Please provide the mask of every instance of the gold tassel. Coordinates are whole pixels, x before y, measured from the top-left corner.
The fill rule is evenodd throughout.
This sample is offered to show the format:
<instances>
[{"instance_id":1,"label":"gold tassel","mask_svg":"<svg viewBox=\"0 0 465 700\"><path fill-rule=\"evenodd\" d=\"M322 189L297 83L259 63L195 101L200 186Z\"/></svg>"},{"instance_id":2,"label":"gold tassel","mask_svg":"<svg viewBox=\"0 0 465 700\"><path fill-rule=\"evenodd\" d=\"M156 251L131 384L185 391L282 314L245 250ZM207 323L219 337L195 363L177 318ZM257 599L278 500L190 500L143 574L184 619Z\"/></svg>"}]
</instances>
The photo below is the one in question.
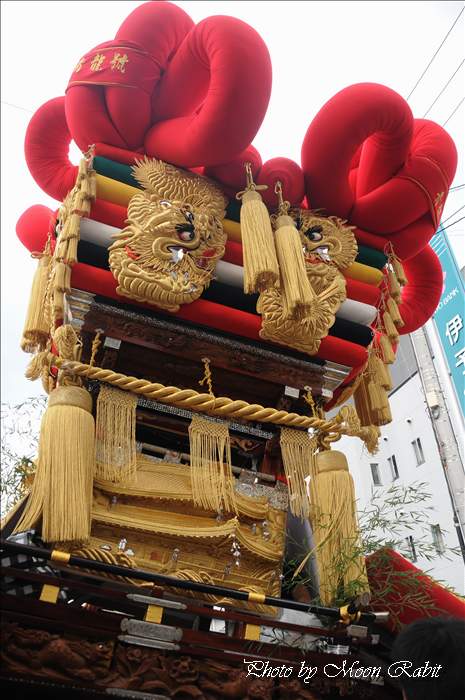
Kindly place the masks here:
<instances>
[{"instance_id":1,"label":"gold tassel","mask_svg":"<svg viewBox=\"0 0 465 700\"><path fill-rule=\"evenodd\" d=\"M391 342L398 342L399 338L399 334L395 325L394 324L390 314L388 311L384 311L383 316L383 326L386 334Z\"/></svg>"},{"instance_id":2,"label":"gold tassel","mask_svg":"<svg viewBox=\"0 0 465 700\"><path fill-rule=\"evenodd\" d=\"M378 421L378 425L385 425L392 422L392 415L389 403L387 403L379 412Z\"/></svg>"},{"instance_id":3,"label":"gold tassel","mask_svg":"<svg viewBox=\"0 0 465 700\"><path fill-rule=\"evenodd\" d=\"M55 264L55 288L62 292L66 292L70 291L71 285L71 267L63 262L59 262Z\"/></svg>"},{"instance_id":4,"label":"gold tassel","mask_svg":"<svg viewBox=\"0 0 465 700\"><path fill-rule=\"evenodd\" d=\"M196 414L192 419L189 429L191 465L191 475L194 505L216 512L237 512L234 491L234 479L231 466L231 452L228 423L209 420Z\"/></svg>"},{"instance_id":5,"label":"gold tassel","mask_svg":"<svg viewBox=\"0 0 465 700\"><path fill-rule=\"evenodd\" d=\"M386 309L388 310L393 322L398 329L405 325L401 316L398 306L396 302L392 297L388 297L386 303Z\"/></svg>"},{"instance_id":6,"label":"gold tassel","mask_svg":"<svg viewBox=\"0 0 465 700\"><path fill-rule=\"evenodd\" d=\"M399 285L404 286L407 284L407 280L403 266L401 262L397 257L393 257L391 261L392 266L398 282L399 282Z\"/></svg>"},{"instance_id":7,"label":"gold tassel","mask_svg":"<svg viewBox=\"0 0 465 700\"><path fill-rule=\"evenodd\" d=\"M51 253L50 250L50 240L48 240L42 254L38 256L39 260L37 268L34 275L26 317L21 340L21 347L23 351L31 353L44 348L48 340L50 329L50 322L46 312L46 296L50 270Z\"/></svg>"},{"instance_id":8,"label":"gold tassel","mask_svg":"<svg viewBox=\"0 0 465 700\"><path fill-rule=\"evenodd\" d=\"M378 384L371 378L368 383L367 388L370 405L372 412L375 412L381 409L383 405L382 398L380 394L380 388Z\"/></svg>"},{"instance_id":9,"label":"gold tassel","mask_svg":"<svg viewBox=\"0 0 465 700\"><path fill-rule=\"evenodd\" d=\"M278 196L279 208L279 214L276 220L275 241L277 255L281 277L281 287L284 315L288 318L301 320L309 315L312 303L316 297L309 281L305 266L302 241L292 218L288 214L290 203L283 201L282 186L278 180L275 187L275 191Z\"/></svg>"},{"instance_id":10,"label":"gold tassel","mask_svg":"<svg viewBox=\"0 0 465 700\"><path fill-rule=\"evenodd\" d=\"M388 277L389 289L391 297L397 302L401 302L401 288L394 272L391 268L388 272Z\"/></svg>"},{"instance_id":11,"label":"gold tassel","mask_svg":"<svg viewBox=\"0 0 465 700\"><path fill-rule=\"evenodd\" d=\"M374 419L370 407L370 403L367 391L366 380L363 375L361 381L359 384L353 395L356 411L362 426L369 426L374 424Z\"/></svg>"},{"instance_id":12,"label":"gold tassel","mask_svg":"<svg viewBox=\"0 0 465 700\"><path fill-rule=\"evenodd\" d=\"M392 388L392 380L390 372L388 367L382 360L379 356L376 356L376 362L378 381L380 385L387 391L390 391Z\"/></svg>"},{"instance_id":13,"label":"gold tassel","mask_svg":"<svg viewBox=\"0 0 465 700\"><path fill-rule=\"evenodd\" d=\"M137 469L136 430L136 418L137 396L129 392L123 391L102 383L97 402L96 429L96 476L100 479L117 483L128 483L133 480Z\"/></svg>"},{"instance_id":14,"label":"gold tassel","mask_svg":"<svg viewBox=\"0 0 465 700\"><path fill-rule=\"evenodd\" d=\"M92 414L92 400L90 395L83 387L71 386L61 386L50 393L47 409L42 419L36 472L33 484L24 513L14 531L19 532L38 527L41 520L41 536L45 542L75 542L88 540L90 534L92 491L92 482L95 465L95 449L94 420Z\"/></svg>"},{"instance_id":15,"label":"gold tassel","mask_svg":"<svg viewBox=\"0 0 465 700\"><path fill-rule=\"evenodd\" d=\"M258 191L268 188L264 185L256 185L253 180L250 162L245 164L247 181L246 190L237 194L237 198L242 200L240 215L241 231L244 266L244 292L248 294L262 291L271 286L277 286L279 279L279 269L276 254L274 238L268 211Z\"/></svg>"},{"instance_id":16,"label":"gold tassel","mask_svg":"<svg viewBox=\"0 0 465 700\"><path fill-rule=\"evenodd\" d=\"M313 478L316 473L315 460L316 440L311 438L307 432L284 427L281 429L280 444L285 474L288 484L290 509L293 514L301 518L309 517L309 501L306 477Z\"/></svg>"},{"instance_id":17,"label":"gold tassel","mask_svg":"<svg viewBox=\"0 0 465 700\"><path fill-rule=\"evenodd\" d=\"M403 266L400 260L397 256L395 252L393 247L392 242L389 242L385 251L388 257L388 261L400 286L405 286L408 280L407 280Z\"/></svg>"},{"instance_id":18,"label":"gold tassel","mask_svg":"<svg viewBox=\"0 0 465 700\"><path fill-rule=\"evenodd\" d=\"M372 349L369 361L369 368L371 373L374 380L377 384L385 389L389 390L392 388L390 375L388 371L386 366L380 357Z\"/></svg>"},{"instance_id":19,"label":"gold tassel","mask_svg":"<svg viewBox=\"0 0 465 700\"><path fill-rule=\"evenodd\" d=\"M353 479L349 472L347 461L344 453L328 450L316 454L317 475L310 482L311 505L312 513L311 524L316 547L316 557L319 574L319 586L320 598L323 605L331 605L341 586L355 588L357 594L369 591L365 560L360 548L359 532L355 506L355 493Z\"/></svg>"},{"instance_id":20,"label":"gold tassel","mask_svg":"<svg viewBox=\"0 0 465 700\"><path fill-rule=\"evenodd\" d=\"M383 358L385 364L393 364L395 360L395 354L392 348L392 344L384 333L380 333L379 338L379 346L381 350Z\"/></svg>"}]
</instances>

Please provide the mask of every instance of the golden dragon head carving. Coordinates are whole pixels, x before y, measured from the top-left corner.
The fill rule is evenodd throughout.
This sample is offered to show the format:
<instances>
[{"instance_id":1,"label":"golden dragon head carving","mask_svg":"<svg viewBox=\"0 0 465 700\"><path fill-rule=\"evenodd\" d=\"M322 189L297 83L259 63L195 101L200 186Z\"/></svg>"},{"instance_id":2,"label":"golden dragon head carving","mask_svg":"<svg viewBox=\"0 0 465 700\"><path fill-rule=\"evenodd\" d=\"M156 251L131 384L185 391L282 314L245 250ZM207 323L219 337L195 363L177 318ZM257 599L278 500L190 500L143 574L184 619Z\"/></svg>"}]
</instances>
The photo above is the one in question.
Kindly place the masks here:
<instances>
[{"instance_id":1,"label":"golden dragon head carving","mask_svg":"<svg viewBox=\"0 0 465 700\"><path fill-rule=\"evenodd\" d=\"M224 254L226 237L222 227L226 203L224 195L212 182L191 172L181 170L163 162L145 158L133 167L134 176L144 189L129 201L127 226L115 236L116 240L109 249L109 265L118 283L118 293L138 301L147 302L170 311L177 311L181 304L189 303L200 297L204 289L209 283L217 261Z\"/></svg>"},{"instance_id":2,"label":"golden dragon head carving","mask_svg":"<svg viewBox=\"0 0 465 700\"><path fill-rule=\"evenodd\" d=\"M357 254L357 245L351 227L338 217L324 217L304 209L291 209L289 213L295 222L301 238L308 279L316 295L308 316L300 321L286 317L280 289L270 288L261 293L257 305L257 310L262 316L262 327L260 334L261 338L291 347L311 355L317 354L321 341L328 333L335 320L335 314L346 297L345 279L340 271L346 268L354 261Z\"/></svg>"}]
</instances>

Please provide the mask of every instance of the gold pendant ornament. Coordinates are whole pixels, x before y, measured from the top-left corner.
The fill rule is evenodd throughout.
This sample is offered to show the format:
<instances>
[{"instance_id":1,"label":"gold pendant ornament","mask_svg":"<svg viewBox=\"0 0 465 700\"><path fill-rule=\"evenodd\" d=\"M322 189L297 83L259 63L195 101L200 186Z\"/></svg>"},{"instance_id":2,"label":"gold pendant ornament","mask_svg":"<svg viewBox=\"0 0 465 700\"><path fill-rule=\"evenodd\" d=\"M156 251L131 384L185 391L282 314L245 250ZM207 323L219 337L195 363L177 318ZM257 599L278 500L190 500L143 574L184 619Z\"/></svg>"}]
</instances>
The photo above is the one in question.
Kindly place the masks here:
<instances>
[{"instance_id":1,"label":"gold pendant ornament","mask_svg":"<svg viewBox=\"0 0 465 700\"><path fill-rule=\"evenodd\" d=\"M110 268L118 283L117 292L136 301L149 303L169 311L177 311L182 304L190 303L199 298L210 282L217 262L224 254L226 238L222 225L227 202L221 190L205 178L157 160L145 158L132 167L134 176L144 189L140 194L136 194L129 202L127 226L115 236L116 240L109 249L109 262Z\"/></svg>"}]
</instances>

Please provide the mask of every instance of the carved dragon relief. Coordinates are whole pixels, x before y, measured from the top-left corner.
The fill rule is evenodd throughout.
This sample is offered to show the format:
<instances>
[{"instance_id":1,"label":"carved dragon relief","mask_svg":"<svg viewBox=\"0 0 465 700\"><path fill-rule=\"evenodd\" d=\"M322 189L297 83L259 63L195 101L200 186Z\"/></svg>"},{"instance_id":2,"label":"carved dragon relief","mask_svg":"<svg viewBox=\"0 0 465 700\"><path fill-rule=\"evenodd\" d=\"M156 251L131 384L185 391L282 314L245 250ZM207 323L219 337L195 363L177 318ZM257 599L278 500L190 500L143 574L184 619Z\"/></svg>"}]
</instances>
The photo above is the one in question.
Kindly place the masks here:
<instances>
[{"instance_id":1,"label":"carved dragon relief","mask_svg":"<svg viewBox=\"0 0 465 700\"><path fill-rule=\"evenodd\" d=\"M261 293L257 305L257 310L262 316L262 327L260 333L262 338L297 349L313 356L318 351L321 339L325 337L335 320L335 314L346 297L345 279L340 270L345 269L354 261L357 253L357 244L351 229L344 221L336 217L322 217L308 210L291 209L289 213L296 223L302 242L308 278L316 295L310 314L301 321L288 318L284 314L280 289L270 288Z\"/></svg>"},{"instance_id":2,"label":"carved dragon relief","mask_svg":"<svg viewBox=\"0 0 465 700\"><path fill-rule=\"evenodd\" d=\"M210 282L216 263L224 255L226 236L221 223L225 213L226 200L220 189L212 182L191 172L181 170L161 161L144 158L133 167L134 176L144 189L129 202L127 226L115 236L116 240L109 249L109 265L118 283L117 292L134 300L149 303L170 311L177 311L181 304L189 303L199 298Z\"/></svg>"}]
</instances>

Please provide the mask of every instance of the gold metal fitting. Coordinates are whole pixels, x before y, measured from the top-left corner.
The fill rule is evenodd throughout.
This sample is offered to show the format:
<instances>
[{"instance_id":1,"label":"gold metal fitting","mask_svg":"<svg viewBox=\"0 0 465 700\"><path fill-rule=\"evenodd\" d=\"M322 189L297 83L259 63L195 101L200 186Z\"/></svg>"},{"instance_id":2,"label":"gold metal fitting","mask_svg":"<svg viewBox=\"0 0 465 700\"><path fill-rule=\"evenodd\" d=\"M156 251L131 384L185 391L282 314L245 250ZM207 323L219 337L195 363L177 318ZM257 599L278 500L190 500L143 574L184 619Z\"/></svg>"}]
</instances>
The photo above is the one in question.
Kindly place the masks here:
<instances>
[{"instance_id":1,"label":"gold metal fitting","mask_svg":"<svg viewBox=\"0 0 465 700\"><path fill-rule=\"evenodd\" d=\"M265 598L266 598L265 594L254 592L249 592L248 597L248 601L250 602L262 604L265 603Z\"/></svg>"},{"instance_id":2,"label":"gold metal fitting","mask_svg":"<svg viewBox=\"0 0 465 700\"><path fill-rule=\"evenodd\" d=\"M68 564L70 560L71 555L69 553L61 551L62 550L53 550L51 554L51 561L59 562L60 563L64 564Z\"/></svg>"}]
</instances>

